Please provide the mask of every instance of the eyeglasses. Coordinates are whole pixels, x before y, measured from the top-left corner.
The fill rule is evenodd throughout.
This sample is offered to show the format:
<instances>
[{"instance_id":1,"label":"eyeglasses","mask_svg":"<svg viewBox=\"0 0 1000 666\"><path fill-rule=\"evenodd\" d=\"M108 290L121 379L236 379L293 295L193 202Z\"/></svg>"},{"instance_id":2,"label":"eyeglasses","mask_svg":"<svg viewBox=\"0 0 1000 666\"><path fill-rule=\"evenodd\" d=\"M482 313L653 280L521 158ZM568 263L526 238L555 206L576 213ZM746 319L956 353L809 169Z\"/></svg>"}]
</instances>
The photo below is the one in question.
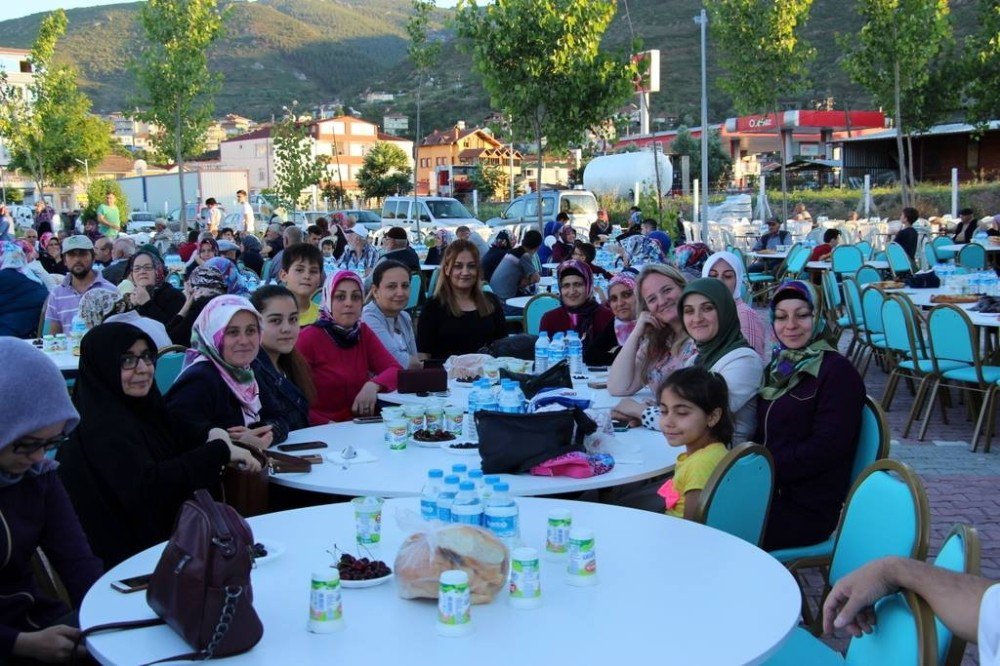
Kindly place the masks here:
<instances>
[{"instance_id":1,"label":"eyeglasses","mask_svg":"<svg viewBox=\"0 0 1000 666\"><path fill-rule=\"evenodd\" d=\"M12 444L12 449L13 453L23 455L31 455L40 450L47 452L55 450L67 442L69 438L64 435L59 436L48 440L21 440Z\"/></svg>"},{"instance_id":2,"label":"eyeglasses","mask_svg":"<svg viewBox=\"0 0 1000 666\"><path fill-rule=\"evenodd\" d=\"M132 269L134 273L135 272L153 272L155 267L151 264L147 264L145 265L134 265Z\"/></svg>"},{"instance_id":3,"label":"eyeglasses","mask_svg":"<svg viewBox=\"0 0 1000 666\"><path fill-rule=\"evenodd\" d=\"M130 354L123 354L120 359L120 365L122 370L132 370L136 368L140 360L148 366L155 366L155 356L152 352L147 350L138 355L138 356Z\"/></svg>"}]
</instances>

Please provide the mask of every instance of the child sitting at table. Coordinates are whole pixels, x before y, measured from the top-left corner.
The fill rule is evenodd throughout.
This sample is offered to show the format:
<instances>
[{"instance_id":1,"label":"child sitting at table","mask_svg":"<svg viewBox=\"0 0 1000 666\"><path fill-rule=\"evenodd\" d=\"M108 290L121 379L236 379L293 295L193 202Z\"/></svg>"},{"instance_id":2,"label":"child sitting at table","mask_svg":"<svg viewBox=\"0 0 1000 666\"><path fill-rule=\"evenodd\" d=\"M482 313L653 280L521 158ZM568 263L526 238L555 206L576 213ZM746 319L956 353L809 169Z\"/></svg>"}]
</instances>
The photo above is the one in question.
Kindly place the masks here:
<instances>
[{"instance_id":1,"label":"child sitting at table","mask_svg":"<svg viewBox=\"0 0 1000 666\"><path fill-rule=\"evenodd\" d=\"M690 520L694 517L702 490L718 464L725 456L733 434L733 420L729 409L728 390L725 380L719 375L699 366L676 370L658 388L660 414L659 427L670 446L685 447L686 451L678 456L673 477L659 489L658 494L665 500L666 514Z\"/></svg>"}]
</instances>

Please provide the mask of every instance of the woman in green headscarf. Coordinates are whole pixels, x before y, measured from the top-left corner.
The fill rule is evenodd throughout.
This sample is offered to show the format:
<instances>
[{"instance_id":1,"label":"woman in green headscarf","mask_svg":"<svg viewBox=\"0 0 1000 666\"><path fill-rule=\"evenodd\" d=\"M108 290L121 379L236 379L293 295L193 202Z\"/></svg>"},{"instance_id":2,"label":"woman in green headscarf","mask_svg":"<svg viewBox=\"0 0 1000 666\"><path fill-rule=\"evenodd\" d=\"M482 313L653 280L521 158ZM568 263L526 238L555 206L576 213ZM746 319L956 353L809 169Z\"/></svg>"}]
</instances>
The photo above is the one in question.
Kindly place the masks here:
<instances>
[{"instance_id":1,"label":"woman in green headscarf","mask_svg":"<svg viewBox=\"0 0 1000 666\"><path fill-rule=\"evenodd\" d=\"M697 346L697 355L690 360L688 365L700 365L725 378L729 394L729 406L734 418L734 435L732 445L750 440L756 425L756 396L762 382L763 366L759 356L750 346L742 333L732 292L720 281L709 277L688 282L678 304L679 314L685 330Z\"/></svg>"},{"instance_id":2,"label":"woman in green headscarf","mask_svg":"<svg viewBox=\"0 0 1000 666\"><path fill-rule=\"evenodd\" d=\"M865 395L864 381L850 362L826 341L824 321L815 289L806 281L787 281L779 287L771 302L770 317L778 349L767 369L765 382L757 402L757 431L753 440L768 448L774 461L775 484L762 547L769 550L813 545L827 539L835 528L851 482L850 476L856 450Z\"/></svg>"}]
</instances>

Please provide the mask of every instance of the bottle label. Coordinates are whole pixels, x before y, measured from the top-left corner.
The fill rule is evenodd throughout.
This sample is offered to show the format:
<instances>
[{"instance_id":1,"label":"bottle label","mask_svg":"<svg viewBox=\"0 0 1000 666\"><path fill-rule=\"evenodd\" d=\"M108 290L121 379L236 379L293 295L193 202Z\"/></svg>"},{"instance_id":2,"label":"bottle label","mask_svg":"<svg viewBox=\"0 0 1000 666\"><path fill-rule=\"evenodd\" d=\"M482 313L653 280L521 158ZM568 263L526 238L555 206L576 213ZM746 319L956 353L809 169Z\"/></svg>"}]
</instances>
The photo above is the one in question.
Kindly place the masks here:
<instances>
[{"instance_id":1,"label":"bottle label","mask_svg":"<svg viewBox=\"0 0 1000 666\"><path fill-rule=\"evenodd\" d=\"M381 520L381 510L369 512L367 511L355 511L356 527L356 537L357 543L367 546L375 545L380 542Z\"/></svg>"},{"instance_id":2,"label":"bottle label","mask_svg":"<svg viewBox=\"0 0 1000 666\"><path fill-rule=\"evenodd\" d=\"M451 511L451 522L454 523L478 526L482 526L482 515L481 511L471 512L463 511L461 508Z\"/></svg>"},{"instance_id":3,"label":"bottle label","mask_svg":"<svg viewBox=\"0 0 1000 666\"><path fill-rule=\"evenodd\" d=\"M530 560L512 560L509 592L512 598L525 599L536 599L541 597L539 560L534 559Z\"/></svg>"},{"instance_id":4,"label":"bottle label","mask_svg":"<svg viewBox=\"0 0 1000 666\"><path fill-rule=\"evenodd\" d=\"M470 612L471 604L469 584L449 584L441 583L439 587L438 610L438 621L443 624L450 625L461 625L468 624L471 620Z\"/></svg>"},{"instance_id":5,"label":"bottle label","mask_svg":"<svg viewBox=\"0 0 1000 666\"><path fill-rule=\"evenodd\" d=\"M485 518L486 527L499 538L512 538L518 535L518 515L500 516L493 514L487 514Z\"/></svg>"},{"instance_id":6,"label":"bottle label","mask_svg":"<svg viewBox=\"0 0 1000 666\"><path fill-rule=\"evenodd\" d=\"M595 543L595 539L579 540L569 539L569 557L567 567L567 571L569 575L588 577L595 576L597 572Z\"/></svg>"},{"instance_id":7,"label":"bottle label","mask_svg":"<svg viewBox=\"0 0 1000 666\"><path fill-rule=\"evenodd\" d=\"M339 580L326 581L318 580L313 580L311 585L310 604L310 620L319 622L336 621L342 619L342 610L340 584Z\"/></svg>"},{"instance_id":8,"label":"bottle label","mask_svg":"<svg viewBox=\"0 0 1000 666\"><path fill-rule=\"evenodd\" d=\"M457 436L461 435L463 431L464 421L464 414L461 412L456 413L446 414L445 419L445 427L446 431Z\"/></svg>"},{"instance_id":9,"label":"bottle label","mask_svg":"<svg viewBox=\"0 0 1000 666\"><path fill-rule=\"evenodd\" d=\"M437 509L438 515L437 514L438 519L444 522L451 522L451 509L450 505L438 503Z\"/></svg>"},{"instance_id":10,"label":"bottle label","mask_svg":"<svg viewBox=\"0 0 1000 666\"><path fill-rule=\"evenodd\" d=\"M436 500L426 499L421 499L421 513L424 520L434 520L438 515L438 509Z\"/></svg>"},{"instance_id":11,"label":"bottle label","mask_svg":"<svg viewBox=\"0 0 1000 666\"><path fill-rule=\"evenodd\" d=\"M549 518L548 523L546 546L546 551L550 553L563 554L568 551L569 536L569 532L571 528L571 519L557 519Z\"/></svg>"},{"instance_id":12,"label":"bottle label","mask_svg":"<svg viewBox=\"0 0 1000 666\"><path fill-rule=\"evenodd\" d=\"M428 411L426 415L426 429L430 431L434 431L443 429L444 421L443 412L439 411Z\"/></svg>"}]
</instances>

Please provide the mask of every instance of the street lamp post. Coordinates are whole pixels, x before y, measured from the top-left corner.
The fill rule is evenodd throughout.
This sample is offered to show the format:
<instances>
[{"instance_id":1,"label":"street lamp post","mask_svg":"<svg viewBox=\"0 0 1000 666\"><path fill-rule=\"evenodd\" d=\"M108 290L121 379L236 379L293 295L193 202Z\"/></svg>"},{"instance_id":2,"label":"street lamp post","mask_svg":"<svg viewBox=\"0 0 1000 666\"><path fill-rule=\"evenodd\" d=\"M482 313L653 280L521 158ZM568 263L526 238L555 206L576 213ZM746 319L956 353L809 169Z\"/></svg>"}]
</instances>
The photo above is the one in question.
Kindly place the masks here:
<instances>
[{"instance_id":1,"label":"street lamp post","mask_svg":"<svg viewBox=\"0 0 1000 666\"><path fill-rule=\"evenodd\" d=\"M85 180L89 183L89 159L84 159L82 160L74 158L74 162L75 161L85 167Z\"/></svg>"},{"instance_id":2,"label":"street lamp post","mask_svg":"<svg viewBox=\"0 0 1000 666\"><path fill-rule=\"evenodd\" d=\"M707 14L704 7L694 21L700 26L701 86L701 163L702 209L701 213L702 229L702 237L707 243L708 233L709 188L708 173L708 108L707 85L706 44L706 34L708 22Z\"/></svg>"}]
</instances>

